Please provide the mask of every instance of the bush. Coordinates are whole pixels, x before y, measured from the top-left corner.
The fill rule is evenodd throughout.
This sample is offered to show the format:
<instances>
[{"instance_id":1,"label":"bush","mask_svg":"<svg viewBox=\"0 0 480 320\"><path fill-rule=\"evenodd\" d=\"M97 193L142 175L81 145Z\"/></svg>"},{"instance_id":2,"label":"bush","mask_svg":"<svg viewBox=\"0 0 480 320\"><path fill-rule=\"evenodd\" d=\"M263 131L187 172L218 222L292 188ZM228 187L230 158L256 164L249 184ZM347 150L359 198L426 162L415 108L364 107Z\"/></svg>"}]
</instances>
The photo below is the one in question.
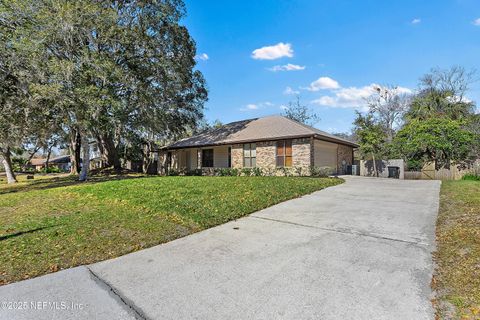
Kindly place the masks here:
<instances>
[{"instance_id":1,"label":"bush","mask_svg":"<svg viewBox=\"0 0 480 320\"><path fill-rule=\"evenodd\" d=\"M261 168L256 167L252 169L252 174L255 176L263 176L263 172Z\"/></svg>"},{"instance_id":2,"label":"bush","mask_svg":"<svg viewBox=\"0 0 480 320\"><path fill-rule=\"evenodd\" d=\"M235 168L221 168L216 170L216 175L221 176L238 176L239 174L239 170Z\"/></svg>"},{"instance_id":3,"label":"bush","mask_svg":"<svg viewBox=\"0 0 480 320\"><path fill-rule=\"evenodd\" d=\"M179 176L180 172L174 169L170 169L169 171L168 169L167 175L170 176Z\"/></svg>"},{"instance_id":4,"label":"bush","mask_svg":"<svg viewBox=\"0 0 480 320\"><path fill-rule=\"evenodd\" d=\"M185 175L190 176L202 176L203 174L203 170L201 169L192 169L194 170L190 170L185 173Z\"/></svg>"},{"instance_id":5,"label":"bush","mask_svg":"<svg viewBox=\"0 0 480 320\"><path fill-rule=\"evenodd\" d=\"M462 177L462 180L479 181L480 181L480 175L471 174L467 174Z\"/></svg>"},{"instance_id":6,"label":"bush","mask_svg":"<svg viewBox=\"0 0 480 320\"><path fill-rule=\"evenodd\" d=\"M252 168L242 168L241 171L242 175L247 176L251 176L252 172Z\"/></svg>"},{"instance_id":7,"label":"bush","mask_svg":"<svg viewBox=\"0 0 480 320\"><path fill-rule=\"evenodd\" d=\"M329 167L316 167L312 166L311 168L310 166L310 175L313 177L327 177L335 173L335 171L333 168Z\"/></svg>"}]
</instances>

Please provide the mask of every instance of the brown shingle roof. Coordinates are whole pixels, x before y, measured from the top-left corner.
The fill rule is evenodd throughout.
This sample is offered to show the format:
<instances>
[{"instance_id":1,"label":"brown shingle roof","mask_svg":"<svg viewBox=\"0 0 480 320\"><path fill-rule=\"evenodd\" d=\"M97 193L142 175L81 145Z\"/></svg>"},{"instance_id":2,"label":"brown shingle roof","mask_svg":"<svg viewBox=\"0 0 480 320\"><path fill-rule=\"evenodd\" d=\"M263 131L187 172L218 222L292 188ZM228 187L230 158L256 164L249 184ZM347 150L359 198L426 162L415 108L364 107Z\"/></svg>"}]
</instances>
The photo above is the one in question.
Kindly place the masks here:
<instances>
[{"instance_id":1,"label":"brown shingle roof","mask_svg":"<svg viewBox=\"0 0 480 320\"><path fill-rule=\"evenodd\" d=\"M217 129L210 130L191 137L180 140L166 147L168 149L195 147L241 143L251 141L258 141L273 140L287 138L314 137L321 139L351 146L358 147L355 143L335 136L322 131L287 118L283 116L276 115L228 123Z\"/></svg>"}]
</instances>

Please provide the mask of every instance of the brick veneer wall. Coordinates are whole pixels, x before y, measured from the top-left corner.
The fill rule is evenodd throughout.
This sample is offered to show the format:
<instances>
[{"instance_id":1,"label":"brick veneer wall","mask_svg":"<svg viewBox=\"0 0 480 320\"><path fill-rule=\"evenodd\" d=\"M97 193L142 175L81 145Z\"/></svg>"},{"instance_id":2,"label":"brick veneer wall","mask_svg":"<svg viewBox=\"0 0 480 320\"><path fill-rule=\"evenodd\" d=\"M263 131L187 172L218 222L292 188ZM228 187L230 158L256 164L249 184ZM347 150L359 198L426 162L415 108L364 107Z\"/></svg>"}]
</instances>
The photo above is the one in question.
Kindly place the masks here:
<instances>
[{"instance_id":1,"label":"brick veneer wall","mask_svg":"<svg viewBox=\"0 0 480 320\"><path fill-rule=\"evenodd\" d=\"M346 173L343 166L342 165L342 161L344 160L346 161L346 165L352 165L353 157L353 148L349 146L341 145L339 143L338 148L337 155L337 163L338 173L340 174L344 174Z\"/></svg>"},{"instance_id":2,"label":"brick veneer wall","mask_svg":"<svg viewBox=\"0 0 480 320\"><path fill-rule=\"evenodd\" d=\"M311 138L303 138L301 139L293 139L292 146L293 167L298 167L309 168L312 162L312 153ZM276 169L276 141L256 142L256 166L263 169ZM232 168L243 168L243 144L237 144L232 146L231 152L232 158Z\"/></svg>"}]
</instances>

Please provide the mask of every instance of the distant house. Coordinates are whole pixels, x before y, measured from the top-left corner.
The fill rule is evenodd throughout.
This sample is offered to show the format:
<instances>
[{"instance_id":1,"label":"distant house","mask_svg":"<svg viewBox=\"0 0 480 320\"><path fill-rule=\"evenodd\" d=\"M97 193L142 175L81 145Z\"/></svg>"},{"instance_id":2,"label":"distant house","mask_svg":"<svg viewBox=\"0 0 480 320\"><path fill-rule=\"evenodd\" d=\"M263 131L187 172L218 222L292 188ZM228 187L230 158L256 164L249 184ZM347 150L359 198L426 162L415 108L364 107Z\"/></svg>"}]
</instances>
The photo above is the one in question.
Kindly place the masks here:
<instances>
[{"instance_id":1,"label":"distant house","mask_svg":"<svg viewBox=\"0 0 480 320\"><path fill-rule=\"evenodd\" d=\"M269 117L258 118L229 123L219 128L210 130L194 136L177 141L163 148L159 155L161 173L170 170L184 171L186 172L197 169L234 168L252 168L256 167L264 169L293 168L328 167L333 171L340 174L346 173L347 166L353 164L353 150L359 146L352 142L300 123L282 116L267 116Z\"/></svg>"},{"instance_id":2,"label":"distant house","mask_svg":"<svg viewBox=\"0 0 480 320\"><path fill-rule=\"evenodd\" d=\"M70 171L71 165L70 155L64 155L62 156L54 157L49 160L49 167L55 167L62 171L66 172ZM46 164L46 158L34 158L30 160L30 167L34 168L36 171L40 171L44 169Z\"/></svg>"}]
</instances>

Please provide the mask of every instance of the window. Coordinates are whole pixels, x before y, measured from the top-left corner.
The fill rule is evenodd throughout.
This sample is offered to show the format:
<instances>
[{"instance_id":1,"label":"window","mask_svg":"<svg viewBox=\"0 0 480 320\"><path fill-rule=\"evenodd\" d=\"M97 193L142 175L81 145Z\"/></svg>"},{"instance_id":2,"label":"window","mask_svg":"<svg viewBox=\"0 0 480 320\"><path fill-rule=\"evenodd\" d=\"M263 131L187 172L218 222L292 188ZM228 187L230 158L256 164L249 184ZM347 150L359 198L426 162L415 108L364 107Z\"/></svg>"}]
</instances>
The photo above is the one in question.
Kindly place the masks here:
<instances>
[{"instance_id":1,"label":"window","mask_svg":"<svg viewBox=\"0 0 480 320\"><path fill-rule=\"evenodd\" d=\"M292 165L292 140L279 140L281 141L277 141L276 150L276 166L279 167L291 167Z\"/></svg>"},{"instance_id":2,"label":"window","mask_svg":"<svg viewBox=\"0 0 480 320\"><path fill-rule=\"evenodd\" d=\"M228 147L228 167L230 168L232 167L231 162L231 147Z\"/></svg>"},{"instance_id":3,"label":"window","mask_svg":"<svg viewBox=\"0 0 480 320\"><path fill-rule=\"evenodd\" d=\"M213 149L203 149L202 152L202 167L213 167L214 165L214 156Z\"/></svg>"},{"instance_id":4,"label":"window","mask_svg":"<svg viewBox=\"0 0 480 320\"><path fill-rule=\"evenodd\" d=\"M248 143L250 144L245 144L243 145L244 159L243 166L246 167L256 167L256 144L254 143Z\"/></svg>"}]
</instances>

